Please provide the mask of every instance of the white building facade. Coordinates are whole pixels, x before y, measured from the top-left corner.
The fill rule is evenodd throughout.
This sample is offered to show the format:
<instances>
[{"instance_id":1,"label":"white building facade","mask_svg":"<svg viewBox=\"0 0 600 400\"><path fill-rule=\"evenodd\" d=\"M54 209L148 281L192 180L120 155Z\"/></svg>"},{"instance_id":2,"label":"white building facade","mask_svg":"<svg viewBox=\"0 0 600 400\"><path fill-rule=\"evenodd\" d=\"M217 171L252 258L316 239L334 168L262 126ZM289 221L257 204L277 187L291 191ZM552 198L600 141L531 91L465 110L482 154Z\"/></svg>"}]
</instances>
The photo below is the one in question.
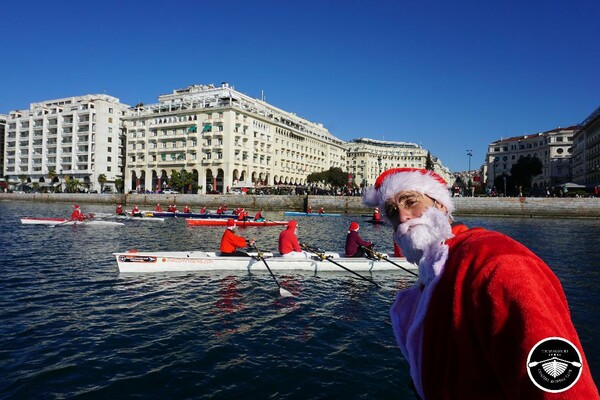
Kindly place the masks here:
<instances>
[{"instance_id":1,"label":"white building facade","mask_svg":"<svg viewBox=\"0 0 600 400\"><path fill-rule=\"evenodd\" d=\"M567 182L571 179L570 166L572 152L573 136L577 126L571 126L534 134L508 138L497 141L490 144L486 156L486 186L491 189L494 185L495 178L503 175L510 176L511 167L517 163L520 158L529 156L538 158L542 163L542 174L533 177L532 188L538 188L543 189Z\"/></svg>"},{"instance_id":2,"label":"white building facade","mask_svg":"<svg viewBox=\"0 0 600 400\"><path fill-rule=\"evenodd\" d=\"M193 175L193 183L185 191L203 193L227 193L231 188L284 184L306 184L307 175L334 167L346 168L345 142L335 137L320 124L314 123L239 92L225 82L221 86L207 85L193 85L159 97L158 104L144 106L140 105L130 110L125 120L127 133L125 179L125 190L152 191L165 189L173 172L183 171Z\"/></svg>"},{"instance_id":3,"label":"white building facade","mask_svg":"<svg viewBox=\"0 0 600 400\"><path fill-rule=\"evenodd\" d=\"M574 136L573 143L574 150L572 160L572 168L573 182L584 185L593 186L600 184L600 106L578 126L578 129Z\"/></svg>"},{"instance_id":4,"label":"white building facade","mask_svg":"<svg viewBox=\"0 0 600 400\"><path fill-rule=\"evenodd\" d=\"M385 141L366 138L359 138L351 141L346 144L347 156L347 170L352 176L355 184L360 187L367 187L374 184L378 176L384 171L391 168L426 168L426 162L429 151L414 143L391 141ZM431 160L433 164L434 171L447 181L449 189L454 181L454 177L447 168L443 166L438 158L431 156Z\"/></svg>"},{"instance_id":5,"label":"white building facade","mask_svg":"<svg viewBox=\"0 0 600 400\"><path fill-rule=\"evenodd\" d=\"M7 118L4 153L4 175L13 187L24 184L29 187L35 186L65 189L66 180L77 179L81 184L80 190L91 191L99 191L101 186L98 181L100 175L107 177L105 186L115 190L115 180L122 178L123 174L121 119L128 107L112 96L99 94L65 98L30 104L29 110L19 110L10 112Z\"/></svg>"}]
</instances>

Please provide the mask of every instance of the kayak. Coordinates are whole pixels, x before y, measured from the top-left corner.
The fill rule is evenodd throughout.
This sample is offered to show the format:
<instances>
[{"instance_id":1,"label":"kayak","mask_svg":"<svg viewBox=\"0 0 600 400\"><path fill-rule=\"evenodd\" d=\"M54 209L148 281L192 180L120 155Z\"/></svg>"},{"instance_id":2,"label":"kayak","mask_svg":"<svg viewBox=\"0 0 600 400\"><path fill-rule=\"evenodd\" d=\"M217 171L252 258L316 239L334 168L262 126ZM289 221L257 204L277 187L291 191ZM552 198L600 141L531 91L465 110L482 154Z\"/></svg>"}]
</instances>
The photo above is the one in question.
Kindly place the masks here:
<instances>
[{"instance_id":1,"label":"kayak","mask_svg":"<svg viewBox=\"0 0 600 400\"><path fill-rule=\"evenodd\" d=\"M185 220L188 226L226 226L227 222L225 219L202 219L190 218ZM243 227L255 227L272 226L287 225L289 221L236 221L236 226Z\"/></svg>"},{"instance_id":2,"label":"kayak","mask_svg":"<svg viewBox=\"0 0 600 400\"><path fill-rule=\"evenodd\" d=\"M138 273L197 271L226 271L233 270L253 272L257 271L268 272L262 260L257 257L258 253L249 253L250 257L223 257L214 252L191 251L187 252L139 252L134 250L122 253L112 253L116 258L117 264L120 272ZM341 257L336 253L326 252L326 256L331 257L331 261L327 259L323 260L317 257L309 258L290 258L275 256L271 253L263 253L264 258L271 270L278 271L309 271L313 273L326 271L333 272L345 270L333 262L342 265L352 271L372 272L377 271L394 271L402 273L407 273L390 262L382 260L373 260L365 258L349 258ZM417 272L417 267L413 264L407 262L405 258L390 258L390 260L408 270Z\"/></svg>"},{"instance_id":3,"label":"kayak","mask_svg":"<svg viewBox=\"0 0 600 400\"><path fill-rule=\"evenodd\" d=\"M302 216L313 217L311 216L320 217L318 216L323 217L323 216L328 217L337 217L341 216L341 214L331 213L321 213L321 214L317 212L310 213L302 212L296 212L286 211L285 213L284 211L284 216Z\"/></svg>"},{"instance_id":4,"label":"kayak","mask_svg":"<svg viewBox=\"0 0 600 400\"><path fill-rule=\"evenodd\" d=\"M28 225L47 225L56 226L79 225L109 226L121 226L125 224L119 222L100 220L90 220L78 221L76 220L72 221L62 218L42 218L26 217L21 219L21 223Z\"/></svg>"}]
</instances>

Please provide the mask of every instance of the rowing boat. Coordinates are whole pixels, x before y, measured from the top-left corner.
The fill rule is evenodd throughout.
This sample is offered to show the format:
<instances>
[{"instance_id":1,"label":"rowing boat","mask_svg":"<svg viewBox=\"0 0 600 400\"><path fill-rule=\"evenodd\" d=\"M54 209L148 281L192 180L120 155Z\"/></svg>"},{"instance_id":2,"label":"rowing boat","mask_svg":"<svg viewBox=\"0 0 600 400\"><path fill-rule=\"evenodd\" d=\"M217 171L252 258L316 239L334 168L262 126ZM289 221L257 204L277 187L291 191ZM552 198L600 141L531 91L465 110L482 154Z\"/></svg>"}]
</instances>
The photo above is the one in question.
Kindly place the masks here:
<instances>
[{"instance_id":1,"label":"rowing boat","mask_svg":"<svg viewBox=\"0 0 600 400\"><path fill-rule=\"evenodd\" d=\"M225 219L202 219L190 218L185 220L188 226L226 226L227 222ZM287 225L289 221L236 221L236 226L241 227L261 227L270 226Z\"/></svg>"},{"instance_id":2,"label":"rowing boat","mask_svg":"<svg viewBox=\"0 0 600 400\"><path fill-rule=\"evenodd\" d=\"M152 221L163 222L166 220L163 218L158 217L143 215L142 213L142 216L120 215L114 215L114 218L119 220L132 221Z\"/></svg>"},{"instance_id":3,"label":"rowing boat","mask_svg":"<svg viewBox=\"0 0 600 400\"><path fill-rule=\"evenodd\" d=\"M152 215L155 217L163 217L192 218L201 218L205 219L209 218L214 219L227 219L231 218L233 219L237 219L237 215L230 213L224 214L194 213L172 212L159 212L153 211L155 212L147 212L146 216L147 215ZM248 219L253 219L249 215Z\"/></svg>"},{"instance_id":4,"label":"rowing boat","mask_svg":"<svg viewBox=\"0 0 600 400\"><path fill-rule=\"evenodd\" d=\"M252 257L223 257L214 252L191 251L187 252L140 252L131 250L124 253L114 253L120 272L132 272L141 273L164 272L234 270L254 272L254 271L268 271L257 253L249 253ZM344 271L339 267L329 260L316 257L310 259L275 256L271 253L263 253L271 270L292 271L310 271L314 273L324 271ZM347 258L341 257L336 253L324 253L334 261L353 271L363 271L367 272L380 271L392 271L403 272L396 266L383 260L373 260L365 258ZM405 258L390 258L390 260L406 269L416 271L418 267L407 262Z\"/></svg>"},{"instance_id":5,"label":"rowing boat","mask_svg":"<svg viewBox=\"0 0 600 400\"><path fill-rule=\"evenodd\" d=\"M324 213L312 212L314 213L298 212L286 211L285 213L284 211L284 216L297 216L318 217L337 217L341 216L341 214L331 213Z\"/></svg>"},{"instance_id":6,"label":"rowing boat","mask_svg":"<svg viewBox=\"0 0 600 400\"><path fill-rule=\"evenodd\" d=\"M68 225L83 225L106 226L120 226L125 225L121 222L119 222L100 220L87 220L81 221L75 220L71 221L63 218L44 218L26 217L21 219L21 223L27 225L50 225L54 226L61 225L59 226Z\"/></svg>"}]
</instances>

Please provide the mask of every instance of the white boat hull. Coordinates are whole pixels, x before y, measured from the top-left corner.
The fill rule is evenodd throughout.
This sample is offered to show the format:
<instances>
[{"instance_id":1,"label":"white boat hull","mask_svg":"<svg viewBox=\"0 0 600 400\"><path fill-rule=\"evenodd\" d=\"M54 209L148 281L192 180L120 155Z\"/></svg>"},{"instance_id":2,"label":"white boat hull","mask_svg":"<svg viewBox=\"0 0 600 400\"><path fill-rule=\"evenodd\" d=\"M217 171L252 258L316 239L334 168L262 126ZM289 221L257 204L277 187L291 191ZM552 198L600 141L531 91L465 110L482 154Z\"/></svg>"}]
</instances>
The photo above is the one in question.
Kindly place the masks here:
<instances>
[{"instance_id":1,"label":"white boat hull","mask_svg":"<svg viewBox=\"0 0 600 400\"><path fill-rule=\"evenodd\" d=\"M249 257L222 257L213 252L136 252L114 253L120 272L135 273L204 271L227 271L231 270L246 271L268 271L261 259ZM335 253L327 253L333 259L329 260L294 258L288 258L277 256L272 257L265 254L265 259L270 268L275 271L309 271L313 272L328 271L345 271L339 266L334 264L332 260L353 271L371 272L376 271L394 271L406 273L401 269L389 262L382 260L372 260L365 258L341 258ZM395 263L405 268L416 272L418 267L407 262L405 258L389 258Z\"/></svg>"},{"instance_id":2,"label":"white boat hull","mask_svg":"<svg viewBox=\"0 0 600 400\"><path fill-rule=\"evenodd\" d=\"M96 226L121 226L125 224L119 222L99 220L70 221L65 219L53 218L21 218L21 223L28 225L40 225L63 226L75 225Z\"/></svg>"}]
</instances>

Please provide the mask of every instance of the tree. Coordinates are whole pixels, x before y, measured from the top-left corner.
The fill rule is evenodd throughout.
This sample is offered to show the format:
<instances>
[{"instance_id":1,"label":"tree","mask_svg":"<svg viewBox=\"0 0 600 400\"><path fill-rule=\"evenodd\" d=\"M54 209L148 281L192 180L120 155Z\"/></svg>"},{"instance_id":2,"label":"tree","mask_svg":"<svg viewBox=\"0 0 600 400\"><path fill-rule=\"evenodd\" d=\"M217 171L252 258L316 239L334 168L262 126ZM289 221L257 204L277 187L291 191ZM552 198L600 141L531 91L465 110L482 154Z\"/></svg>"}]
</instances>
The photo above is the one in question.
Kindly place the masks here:
<instances>
[{"instance_id":1,"label":"tree","mask_svg":"<svg viewBox=\"0 0 600 400\"><path fill-rule=\"evenodd\" d=\"M25 190L24 189L24 184L27 179L26 175L19 175L19 179L21 182L21 191Z\"/></svg>"},{"instance_id":2,"label":"tree","mask_svg":"<svg viewBox=\"0 0 600 400\"><path fill-rule=\"evenodd\" d=\"M307 182L311 183L324 182L329 185L335 187L342 187L347 185L348 179L348 174L338 167L332 167L327 171L325 171L314 173L309 174L307 178Z\"/></svg>"},{"instance_id":3,"label":"tree","mask_svg":"<svg viewBox=\"0 0 600 400\"><path fill-rule=\"evenodd\" d=\"M54 169L50 169L48 172L48 176L51 184L52 184L54 193L56 191L56 187L53 184L55 179L57 178L57 174L55 170Z\"/></svg>"},{"instance_id":4,"label":"tree","mask_svg":"<svg viewBox=\"0 0 600 400\"><path fill-rule=\"evenodd\" d=\"M529 189L531 186L531 182L534 177L542 173L543 163L535 156L528 156L519 158L519 160L511 168L510 172L515 186L522 186L523 189Z\"/></svg>"},{"instance_id":5,"label":"tree","mask_svg":"<svg viewBox=\"0 0 600 400\"><path fill-rule=\"evenodd\" d=\"M73 193L77 192L79 187L81 183L78 179L74 178L71 178L67 176L66 175L65 180L66 180L67 192L72 193Z\"/></svg>"},{"instance_id":6,"label":"tree","mask_svg":"<svg viewBox=\"0 0 600 400\"><path fill-rule=\"evenodd\" d=\"M122 179L120 178L116 178L114 182L115 183L115 187L118 193L122 193L124 189L124 183Z\"/></svg>"},{"instance_id":7,"label":"tree","mask_svg":"<svg viewBox=\"0 0 600 400\"><path fill-rule=\"evenodd\" d=\"M187 188L195 182L195 178L193 173L188 172L182 169L180 172L176 171L172 171L171 176L169 180L169 184L171 187L178 188L183 193L185 193Z\"/></svg>"},{"instance_id":8,"label":"tree","mask_svg":"<svg viewBox=\"0 0 600 400\"><path fill-rule=\"evenodd\" d=\"M105 174L100 174L97 179L99 184L100 184L101 190L100 192L103 193L104 191L104 186L107 181L107 178Z\"/></svg>"},{"instance_id":9,"label":"tree","mask_svg":"<svg viewBox=\"0 0 600 400\"><path fill-rule=\"evenodd\" d=\"M434 164L432 160L430 152L428 152L426 158L425 165L425 169L428 170L433 171L434 169Z\"/></svg>"}]
</instances>

